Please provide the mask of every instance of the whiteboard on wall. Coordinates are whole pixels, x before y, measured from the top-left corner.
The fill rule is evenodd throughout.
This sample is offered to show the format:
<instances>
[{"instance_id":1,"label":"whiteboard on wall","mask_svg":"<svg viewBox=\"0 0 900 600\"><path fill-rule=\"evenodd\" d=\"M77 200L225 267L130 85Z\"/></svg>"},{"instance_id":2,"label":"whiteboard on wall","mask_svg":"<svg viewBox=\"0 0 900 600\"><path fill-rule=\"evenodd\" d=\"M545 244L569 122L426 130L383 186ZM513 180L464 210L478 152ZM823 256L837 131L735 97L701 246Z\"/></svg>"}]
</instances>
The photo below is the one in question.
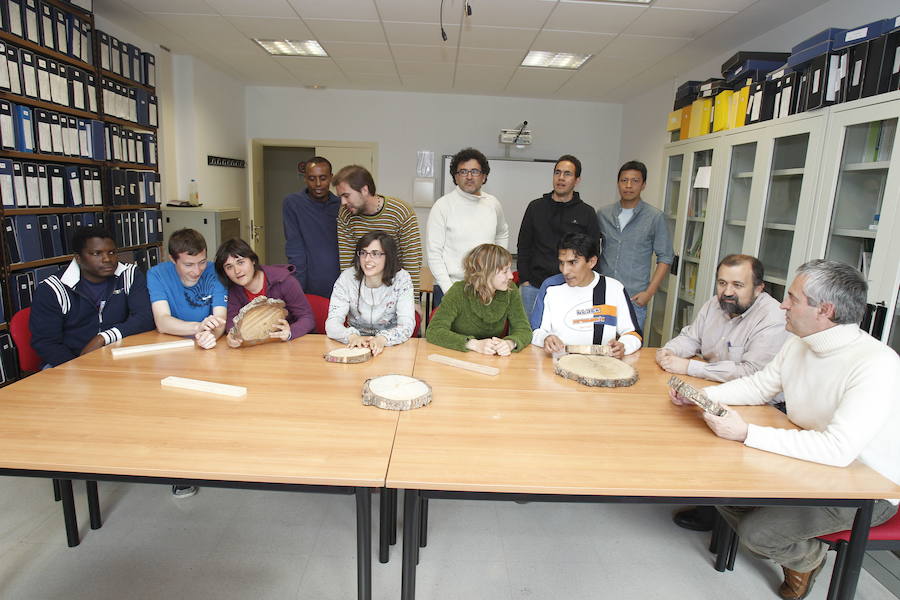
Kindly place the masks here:
<instances>
[{"instance_id":1,"label":"whiteboard on wall","mask_svg":"<svg viewBox=\"0 0 900 600\"><path fill-rule=\"evenodd\" d=\"M517 242L520 226L529 202L553 190L552 175L556 160L522 160L498 158L489 158L490 173L487 181L482 190L497 197L503 208L510 232L508 248L512 254L517 254ZM448 170L452 157L446 154L443 158L443 183L441 196L455 188L455 183Z\"/></svg>"}]
</instances>

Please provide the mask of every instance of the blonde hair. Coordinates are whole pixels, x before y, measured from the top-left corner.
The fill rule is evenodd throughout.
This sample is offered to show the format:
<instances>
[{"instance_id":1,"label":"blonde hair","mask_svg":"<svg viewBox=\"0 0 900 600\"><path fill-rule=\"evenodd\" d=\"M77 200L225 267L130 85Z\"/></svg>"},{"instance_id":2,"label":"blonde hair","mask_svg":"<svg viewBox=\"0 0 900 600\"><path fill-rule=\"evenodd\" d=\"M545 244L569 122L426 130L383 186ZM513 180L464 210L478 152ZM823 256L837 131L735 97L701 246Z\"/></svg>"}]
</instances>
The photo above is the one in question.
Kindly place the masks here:
<instances>
[{"instance_id":1,"label":"blonde hair","mask_svg":"<svg viewBox=\"0 0 900 600\"><path fill-rule=\"evenodd\" d=\"M481 244L470 251L463 260L465 289L470 291L478 296L484 304L488 304L492 299L496 291L490 284L490 279L505 267L512 266L512 255L503 247L492 244Z\"/></svg>"}]
</instances>

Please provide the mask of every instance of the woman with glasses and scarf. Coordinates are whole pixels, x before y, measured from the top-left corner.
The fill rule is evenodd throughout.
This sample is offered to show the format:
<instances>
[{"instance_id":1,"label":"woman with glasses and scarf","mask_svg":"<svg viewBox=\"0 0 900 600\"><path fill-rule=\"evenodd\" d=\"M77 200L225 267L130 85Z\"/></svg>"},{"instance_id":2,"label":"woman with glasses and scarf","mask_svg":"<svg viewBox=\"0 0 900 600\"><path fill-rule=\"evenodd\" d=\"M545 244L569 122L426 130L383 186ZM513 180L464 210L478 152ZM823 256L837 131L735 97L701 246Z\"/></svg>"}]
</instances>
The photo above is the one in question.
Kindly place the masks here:
<instances>
[{"instance_id":1,"label":"woman with glasses and scarf","mask_svg":"<svg viewBox=\"0 0 900 600\"><path fill-rule=\"evenodd\" d=\"M411 337L415 326L413 285L409 273L399 267L399 254L395 239L383 231L373 231L364 235L357 241L352 266L343 271L336 282L332 293L326 327L326 334L331 338L346 344L350 347L368 347L375 356L382 352L385 346L397 345L406 341Z\"/></svg>"}]
</instances>

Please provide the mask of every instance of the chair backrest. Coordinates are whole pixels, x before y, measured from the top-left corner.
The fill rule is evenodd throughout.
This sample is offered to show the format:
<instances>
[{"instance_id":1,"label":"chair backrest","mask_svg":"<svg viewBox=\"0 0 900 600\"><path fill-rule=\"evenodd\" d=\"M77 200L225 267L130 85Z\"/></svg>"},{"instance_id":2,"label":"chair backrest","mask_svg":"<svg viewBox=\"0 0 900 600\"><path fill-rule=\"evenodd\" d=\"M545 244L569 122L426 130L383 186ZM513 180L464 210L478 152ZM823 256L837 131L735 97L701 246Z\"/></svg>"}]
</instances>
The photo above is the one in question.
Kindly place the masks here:
<instances>
[{"instance_id":1,"label":"chair backrest","mask_svg":"<svg viewBox=\"0 0 900 600\"><path fill-rule=\"evenodd\" d=\"M330 299L312 294L305 294L313 311L315 323L315 333L321 334L325 334L325 323L327 319L330 303Z\"/></svg>"},{"instance_id":2,"label":"chair backrest","mask_svg":"<svg viewBox=\"0 0 900 600\"><path fill-rule=\"evenodd\" d=\"M36 372L40 370L41 364L40 358L31 345L31 333L29 324L30 316L30 306L17 312L9 322L10 334L17 349L20 369L23 372Z\"/></svg>"},{"instance_id":3,"label":"chair backrest","mask_svg":"<svg viewBox=\"0 0 900 600\"><path fill-rule=\"evenodd\" d=\"M520 277L519 272L520 271L516 270L513 273L513 279L514 283L518 286L520 282Z\"/></svg>"},{"instance_id":4,"label":"chair backrest","mask_svg":"<svg viewBox=\"0 0 900 600\"><path fill-rule=\"evenodd\" d=\"M890 519L881 525L870 527L868 541L897 541L900 545L900 511ZM851 531L846 530L822 536L820 535L818 539L833 543L844 541L849 541Z\"/></svg>"}]
</instances>

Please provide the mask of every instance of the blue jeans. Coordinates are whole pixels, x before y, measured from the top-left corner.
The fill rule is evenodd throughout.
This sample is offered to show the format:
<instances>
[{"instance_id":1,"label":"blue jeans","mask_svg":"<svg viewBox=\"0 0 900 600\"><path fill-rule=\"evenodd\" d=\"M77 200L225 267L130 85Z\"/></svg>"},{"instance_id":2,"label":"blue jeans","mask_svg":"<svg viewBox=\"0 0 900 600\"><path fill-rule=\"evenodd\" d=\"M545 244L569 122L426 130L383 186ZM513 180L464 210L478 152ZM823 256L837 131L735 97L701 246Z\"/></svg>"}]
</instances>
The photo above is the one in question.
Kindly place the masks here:
<instances>
[{"instance_id":1,"label":"blue jeans","mask_svg":"<svg viewBox=\"0 0 900 600\"><path fill-rule=\"evenodd\" d=\"M444 294L440 286L435 284L433 287L433 294L432 307L433 309L439 306Z\"/></svg>"},{"instance_id":2,"label":"blue jeans","mask_svg":"<svg viewBox=\"0 0 900 600\"><path fill-rule=\"evenodd\" d=\"M525 310L527 316L531 317L538 294L539 294L540 288L532 285L520 286L519 289Z\"/></svg>"},{"instance_id":3,"label":"blue jeans","mask_svg":"<svg viewBox=\"0 0 900 600\"><path fill-rule=\"evenodd\" d=\"M638 305L632 301L632 304L635 311L636 316L638 323L636 324L643 332L647 311L647 307Z\"/></svg>"}]
</instances>

